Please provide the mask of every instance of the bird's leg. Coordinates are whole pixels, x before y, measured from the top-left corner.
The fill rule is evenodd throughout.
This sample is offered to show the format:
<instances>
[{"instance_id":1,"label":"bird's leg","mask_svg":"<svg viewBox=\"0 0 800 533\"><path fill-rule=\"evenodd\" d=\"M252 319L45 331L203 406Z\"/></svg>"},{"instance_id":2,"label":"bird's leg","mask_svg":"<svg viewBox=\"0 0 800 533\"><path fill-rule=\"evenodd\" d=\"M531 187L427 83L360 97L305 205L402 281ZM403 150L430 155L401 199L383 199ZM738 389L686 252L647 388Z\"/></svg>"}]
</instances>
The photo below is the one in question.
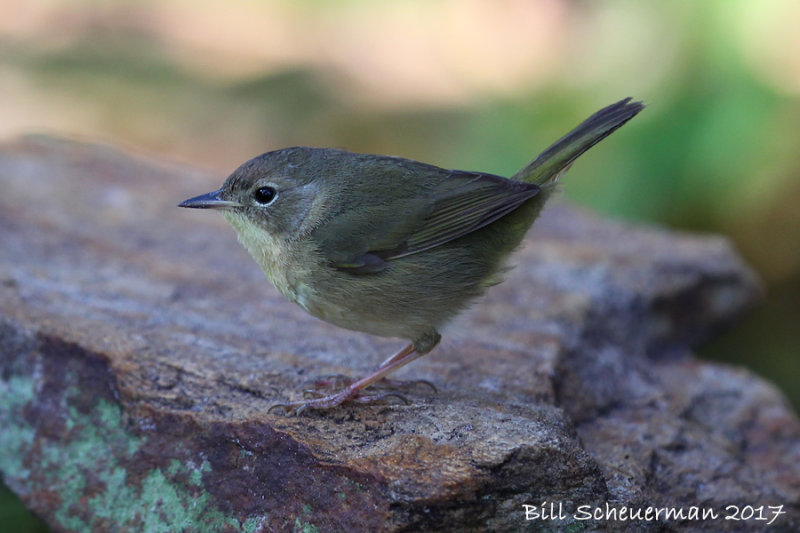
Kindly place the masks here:
<instances>
[{"instance_id":1,"label":"bird's leg","mask_svg":"<svg viewBox=\"0 0 800 533\"><path fill-rule=\"evenodd\" d=\"M437 388L430 382L426 380L414 380L410 382L403 382L389 379L385 377L380 380L382 385L397 389L405 389L407 390L416 385L422 384L430 388L434 393L438 392ZM415 351L413 343L411 343L393 355L388 358L379 365L378 369L383 368Z\"/></svg>"},{"instance_id":2,"label":"bird's leg","mask_svg":"<svg viewBox=\"0 0 800 533\"><path fill-rule=\"evenodd\" d=\"M342 383L352 384L353 379L343 375L332 375L318 378L314 380L314 387L327 387L331 386L335 387ZM379 365L377 369L381 369L414 351L413 343L409 343L408 345L388 358ZM384 379L384 383L389 381Z\"/></svg>"},{"instance_id":3,"label":"bird's leg","mask_svg":"<svg viewBox=\"0 0 800 533\"><path fill-rule=\"evenodd\" d=\"M268 410L282 408L288 412L294 411L297 415L307 409L327 409L335 407L349 400L356 399L360 392L364 389L400 368L411 362L422 355L414 349L413 343L388 359L372 373L352 383L338 393L328 396L298 402L274 405ZM359 401L369 401L377 398L369 397ZM389 393L385 395L381 395L380 398L387 396L398 395Z\"/></svg>"},{"instance_id":4,"label":"bird's leg","mask_svg":"<svg viewBox=\"0 0 800 533\"><path fill-rule=\"evenodd\" d=\"M438 392L436 387L430 382L426 380L414 380L410 382L392 380L383 377L378 385L382 385L390 388L407 390L416 385L422 384L432 389L434 393ZM336 387L341 384L345 383L349 384L353 382L352 379L342 375L336 375L334 376L328 376L314 380L314 387ZM381 369L415 351L413 343L409 344L388 358L379 365L377 369ZM307 393L321 395L315 391L309 390Z\"/></svg>"},{"instance_id":5,"label":"bird's leg","mask_svg":"<svg viewBox=\"0 0 800 533\"><path fill-rule=\"evenodd\" d=\"M383 368L415 351L413 343L409 343L408 345L399 351L388 358L379 365L378 369Z\"/></svg>"},{"instance_id":6,"label":"bird's leg","mask_svg":"<svg viewBox=\"0 0 800 533\"><path fill-rule=\"evenodd\" d=\"M340 384L344 383L349 384L353 383L353 379L343 375L333 375L319 378L314 381L314 387L336 387ZM413 352L414 348L413 343L409 343L408 345L388 358L376 368L381 369ZM385 378L381 381L388 383L392 386L396 385L397 382L391 382Z\"/></svg>"}]
</instances>

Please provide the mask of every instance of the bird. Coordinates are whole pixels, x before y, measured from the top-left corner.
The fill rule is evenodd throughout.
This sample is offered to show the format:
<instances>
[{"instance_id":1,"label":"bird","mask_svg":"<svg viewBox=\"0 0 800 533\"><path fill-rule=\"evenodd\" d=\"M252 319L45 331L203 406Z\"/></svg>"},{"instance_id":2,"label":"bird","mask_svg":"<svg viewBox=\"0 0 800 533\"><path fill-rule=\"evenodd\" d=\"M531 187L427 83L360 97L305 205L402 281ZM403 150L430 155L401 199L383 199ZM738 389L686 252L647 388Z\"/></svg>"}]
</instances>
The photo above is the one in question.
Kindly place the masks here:
<instances>
[{"instance_id":1,"label":"bird","mask_svg":"<svg viewBox=\"0 0 800 533\"><path fill-rule=\"evenodd\" d=\"M220 189L182 201L178 207L219 210L236 231L238 238L277 289L310 314L337 326L382 337L394 337L409 340L406 346L383 361L374 371L332 394L274 405L298 414L306 410L327 410L353 400L368 402L384 396L364 394L364 389L434 349L441 339L440 329L492 286L502 282L509 256L514 252L556 188L558 181L580 155L623 125L645 107L627 97L594 113L509 178L483 172L451 170L401 157L356 153L330 148L292 147L267 152L242 164L224 182Z\"/></svg>"}]
</instances>

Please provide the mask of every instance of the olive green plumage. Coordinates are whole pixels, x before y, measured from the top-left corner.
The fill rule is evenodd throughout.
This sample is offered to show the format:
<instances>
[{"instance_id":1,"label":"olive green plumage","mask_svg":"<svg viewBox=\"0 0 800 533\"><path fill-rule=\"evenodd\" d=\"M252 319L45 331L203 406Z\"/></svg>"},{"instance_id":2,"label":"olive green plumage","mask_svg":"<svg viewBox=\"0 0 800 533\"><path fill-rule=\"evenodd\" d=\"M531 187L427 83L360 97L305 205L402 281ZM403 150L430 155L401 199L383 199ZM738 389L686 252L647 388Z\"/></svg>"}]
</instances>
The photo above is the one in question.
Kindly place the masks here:
<instances>
[{"instance_id":1,"label":"olive green plumage","mask_svg":"<svg viewBox=\"0 0 800 533\"><path fill-rule=\"evenodd\" d=\"M490 286L500 281L505 261L518 245L553 191L557 180L579 156L642 110L642 104L626 99L597 112L509 179L485 173L448 170L403 158L352 153L339 150L297 147L269 152L244 163L227 179L220 190L184 202L181 206L223 208L223 214L238 232L239 238L273 283L288 299L297 303L313 315L339 326L372 334L410 339L419 354L431 350L439 340L438 329Z\"/></svg>"}]
</instances>

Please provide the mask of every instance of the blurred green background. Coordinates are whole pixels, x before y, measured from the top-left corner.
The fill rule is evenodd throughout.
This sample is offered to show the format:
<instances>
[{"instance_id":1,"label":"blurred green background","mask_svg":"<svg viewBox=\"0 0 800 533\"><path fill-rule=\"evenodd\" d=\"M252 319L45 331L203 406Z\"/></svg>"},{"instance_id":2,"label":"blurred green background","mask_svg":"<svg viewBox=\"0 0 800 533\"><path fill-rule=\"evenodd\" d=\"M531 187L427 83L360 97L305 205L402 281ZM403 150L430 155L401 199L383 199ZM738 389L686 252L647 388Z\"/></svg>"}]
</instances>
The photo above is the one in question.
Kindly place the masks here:
<instances>
[{"instance_id":1,"label":"blurred green background","mask_svg":"<svg viewBox=\"0 0 800 533\"><path fill-rule=\"evenodd\" d=\"M766 282L767 301L732 330L700 351L703 357L745 365L779 385L796 407L800 404L800 326L800 23L800 3L795 0L675 0L671 2L522 0L401 0L169 1L0 1L0 137L36 132L95 140L218 172L221 179L243 161L264 151L294 144L342 147L350 150L401 155L444 166L510 175L551 142L598 108L629 95L648 102L647 110L572 169L563 190L570 200L609 215L682 229L726 234ZM47 530L20 507L11 493L0 488L0 522L22 532Z\"/></svg>"}]
</instances>

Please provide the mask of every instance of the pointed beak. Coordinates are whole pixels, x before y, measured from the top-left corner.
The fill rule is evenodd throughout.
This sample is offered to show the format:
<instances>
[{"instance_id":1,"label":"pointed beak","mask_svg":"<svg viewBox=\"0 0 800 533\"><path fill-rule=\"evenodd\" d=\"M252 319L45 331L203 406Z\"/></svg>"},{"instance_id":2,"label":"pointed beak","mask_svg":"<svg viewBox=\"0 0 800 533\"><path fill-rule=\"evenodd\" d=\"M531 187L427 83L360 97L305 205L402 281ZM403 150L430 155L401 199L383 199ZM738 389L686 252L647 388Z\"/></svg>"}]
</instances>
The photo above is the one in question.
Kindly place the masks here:
<instances>
[{"instance_id":1,"label":"pointed beak","mask_svg":"<svg viewBox=\"0 0 800 533\"><path fill-rule=\"evenodd\" d=\"M240 203L221 199L222 188L219 190L215 191L188 199L178 204L178 207L209 209L223 209L242 205Z\"/></svg>"}]
</instances>

